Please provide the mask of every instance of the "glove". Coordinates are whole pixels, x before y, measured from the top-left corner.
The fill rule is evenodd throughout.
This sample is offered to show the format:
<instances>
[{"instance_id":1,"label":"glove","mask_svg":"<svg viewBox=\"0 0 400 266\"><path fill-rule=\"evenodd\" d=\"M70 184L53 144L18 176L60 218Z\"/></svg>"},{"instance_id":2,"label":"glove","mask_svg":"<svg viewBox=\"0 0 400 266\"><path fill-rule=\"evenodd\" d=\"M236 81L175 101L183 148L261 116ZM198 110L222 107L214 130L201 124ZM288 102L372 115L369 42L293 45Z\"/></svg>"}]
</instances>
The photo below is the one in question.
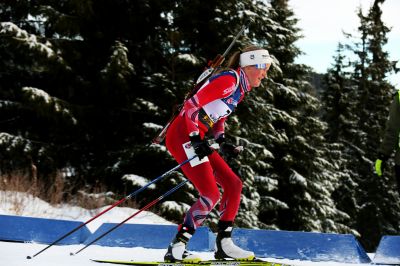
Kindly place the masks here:
<instances>
[{"instance_id":1,"label":"glove","mask_svg":"<svg viewBox=\"0 0 400 266\"><path fill-rule=\"evenodd\" d=\"M230 143L227 143L225 137L223 133L216 141L219 145L220 146L219 149L220 153L225 157L230 158L237 158L239 154L243 151L243 146L236 146Z\"/></svg>"},{"instance_id":2,"label":"glove","mask_svg":"<svg viewBox=\"0 0 400 266\"><path fill-rule=\"evenodd\" d=\"M200 160L209 155L214 151L208 144L204 139L203 141L198 133L194 133L196 134L190 134L189 139L190 137L191 144L194 149L196 154Z\"/></svg>"},{"instance_id":3,"label":"glove","mask_svg":"<svg viewBox=\"0 0 400 266\"><path fill-rule=\"evenodd\" d=\"M387 159L388 159L387 156L383 155L384 154L380 154L379 153L378 158L375 162L375 172L378 176L382 176L383 171L385 167Z\"/></svg>"}]
</instances>

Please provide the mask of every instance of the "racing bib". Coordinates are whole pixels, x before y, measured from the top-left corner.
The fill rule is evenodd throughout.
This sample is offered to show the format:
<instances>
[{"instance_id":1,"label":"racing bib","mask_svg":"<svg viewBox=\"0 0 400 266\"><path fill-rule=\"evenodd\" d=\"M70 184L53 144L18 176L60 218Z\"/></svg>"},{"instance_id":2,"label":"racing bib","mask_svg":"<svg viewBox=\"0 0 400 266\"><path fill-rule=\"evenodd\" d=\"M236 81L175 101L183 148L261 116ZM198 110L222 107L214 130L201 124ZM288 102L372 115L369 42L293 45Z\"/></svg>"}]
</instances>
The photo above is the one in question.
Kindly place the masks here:
<instances>
[{"instance_id":1,"label":"racing bib","mask_svg":"<svg viewBox=\"0 0 400 266\"><path fill-rule=\"evenodd\" d=\"M188 142L182 144L182 145L187 157L187 158L191 158L196 155L194 148L192 146L190 141ZM205 162L208 162L209 160L207 156L201 160L197 157L193 159L189 162L192 167L194 167Z\"/></svg>"}]
</instances>

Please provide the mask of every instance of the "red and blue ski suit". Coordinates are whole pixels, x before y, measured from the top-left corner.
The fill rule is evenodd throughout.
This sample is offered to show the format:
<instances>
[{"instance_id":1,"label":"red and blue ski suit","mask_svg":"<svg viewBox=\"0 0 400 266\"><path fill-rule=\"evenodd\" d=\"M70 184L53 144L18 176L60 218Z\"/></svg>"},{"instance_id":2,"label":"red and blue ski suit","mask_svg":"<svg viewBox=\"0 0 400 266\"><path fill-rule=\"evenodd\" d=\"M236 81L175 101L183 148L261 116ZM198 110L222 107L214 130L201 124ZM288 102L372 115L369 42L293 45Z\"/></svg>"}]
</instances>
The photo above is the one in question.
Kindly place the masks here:
<instances>
[{"instance_id":1,"label":"red and blue ski suit","mask_svg":"<svg viewBox=\"0 0 400 266\"><path fill-rule=\"evenodd\" d=\"M185 151L184 146L190 144L189 135L192 132L198 132L203 139L207 132L213 133L215 140L224 133L224 123L226 119L234 110L238 103L242 101L245 95L251 88L245 73L240 67L236 70L225 71L212 77L203 85L195 95L186 101L180 113L175 119L169 127L166 137L166 146L178 163L185 161L189 157ZM218 202L220 198L219 185L223 188L223 193L219 208L220 218L221 221L233 221L239 209L242 186L242 181L231 169L221 156L217 152L213 152L206 161L194 166L186 163L182 168L183 172L192 183L198 191L200 195L199 199L194 203L186 214L183 225L188 226L195 229L202 224L210 212Z\"/></svg>"}]
</instances>

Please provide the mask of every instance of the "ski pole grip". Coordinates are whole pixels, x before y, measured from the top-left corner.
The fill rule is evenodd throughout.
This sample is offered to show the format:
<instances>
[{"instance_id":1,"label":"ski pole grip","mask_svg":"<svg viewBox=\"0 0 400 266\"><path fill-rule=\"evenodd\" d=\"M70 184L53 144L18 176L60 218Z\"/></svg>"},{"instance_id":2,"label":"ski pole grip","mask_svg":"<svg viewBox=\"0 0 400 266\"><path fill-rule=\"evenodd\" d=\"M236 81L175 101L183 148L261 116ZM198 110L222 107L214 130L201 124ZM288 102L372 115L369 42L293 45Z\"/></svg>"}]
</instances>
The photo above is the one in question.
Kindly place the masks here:
<instances>
[{"instance_id":1,"label":"ski pole grip","mask_svg":"<svg viewBox=\"0 0 400 266\"><path fill-rule=\"evenodd\" d=\"M210 145L211 148L215 150L218 150L220 147L221 146L217 143L212 143L214 144Z\"/></svg>"},{"instance_id":2,"label":"ski pole grip","mask_svg":"<svg viewBox=\"0 0 400 266\"><path fill-rule=\"evenodd\" d=\"M212 149L217 150L220 148L220 145L216 142L213 140L207 140L208 147L209 145Z\"/></svg>"}]
</instances>

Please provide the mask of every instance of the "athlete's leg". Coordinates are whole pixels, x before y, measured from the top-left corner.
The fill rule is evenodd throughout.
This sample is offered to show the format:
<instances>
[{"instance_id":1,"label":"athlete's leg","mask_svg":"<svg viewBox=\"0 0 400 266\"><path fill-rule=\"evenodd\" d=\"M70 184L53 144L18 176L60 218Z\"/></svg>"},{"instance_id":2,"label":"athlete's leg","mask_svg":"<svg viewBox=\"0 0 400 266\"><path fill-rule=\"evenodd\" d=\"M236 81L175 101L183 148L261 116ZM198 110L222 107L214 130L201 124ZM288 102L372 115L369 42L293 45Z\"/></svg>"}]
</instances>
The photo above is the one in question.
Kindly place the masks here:
<instances>
[{"instance_id":1,"label":"athlete's leg","mask_svg":"<svg viewBox=\"0 0 400 266\"><path fill-rule=\"evenodd\" d=\"M219 190L213 173L213 170L209 161L206 161L195 166L193 166L189 163L186 164L181 168L185 175L192 183L198 191L200 195L199 199L195 202L187 213L184 220L184 225L195 229L202 224L209 213L214 207L219 200L220 196ZM185 122L179 120L174 122L168 131L166 143L168 149L177 161L180 163L188 159L188 156L185 151L183 144L188 143L189 141L189 137L186 133ZM216 155L216 152L212 153Z\"/></svg>"},{"instance_id":2,"label":"athlete's leg","mask_svg":"<svg viewBox=\"0 0 400 266\"><path fill-rule=\"evenodd\" d=\"M198 191L200 195L199 199L197 200L187 212L182 225L178 226L178 231L175 237L170 244L164 258L167 261L177 261L181 260L194 262L200 260L199 257L187 251L186 248L188 242L194 233L197 227L201 225L209 213L214 207L218 201L220 196L219 190L216 183L210 163L207 161L192 167L189 162L181 168L185 175L192 183ZM187 132L184 121L178 116L167 132L166 146L178 163L181 163L190 157L186 152L184 147L190 142L189 137L185 132Z\"/></svg>"},{"instance_id":3,"label":"athlete's leg","mask_svg":"<svg viewBox=\"0 0 400 266\"><path fill-rule=\"evenodd\" d=\"M211 167L213 168L216 179L223 189L223 193L219 208L221 218L219 219L222 221L234 221L238 211L240 204L241 195L242 187L242 181L232 170L224 160L218 153L214 152L213 154L209 156L210 160Z\"/></svg>"},{"instance_id":4,"label":"athlete's leg","mask_svg":"<svg viewBox=\"0 0 400 266\"><path fill-rule=\"evenodd\" d=\"M233 223L239 209L242 187L242 182L240 179L232 170L219 154L215 153L210 156L210 164L214 170L214 174L218 183L223 187L223 194L220 205L220 220L218 224L218 232L215 247L215 258L218 259L234 258L235 259L250 260L254 259L254 254L252 251L248 251L241 248L234 243L231 236L233 228Z\"/></svg>"}]
</instances>

